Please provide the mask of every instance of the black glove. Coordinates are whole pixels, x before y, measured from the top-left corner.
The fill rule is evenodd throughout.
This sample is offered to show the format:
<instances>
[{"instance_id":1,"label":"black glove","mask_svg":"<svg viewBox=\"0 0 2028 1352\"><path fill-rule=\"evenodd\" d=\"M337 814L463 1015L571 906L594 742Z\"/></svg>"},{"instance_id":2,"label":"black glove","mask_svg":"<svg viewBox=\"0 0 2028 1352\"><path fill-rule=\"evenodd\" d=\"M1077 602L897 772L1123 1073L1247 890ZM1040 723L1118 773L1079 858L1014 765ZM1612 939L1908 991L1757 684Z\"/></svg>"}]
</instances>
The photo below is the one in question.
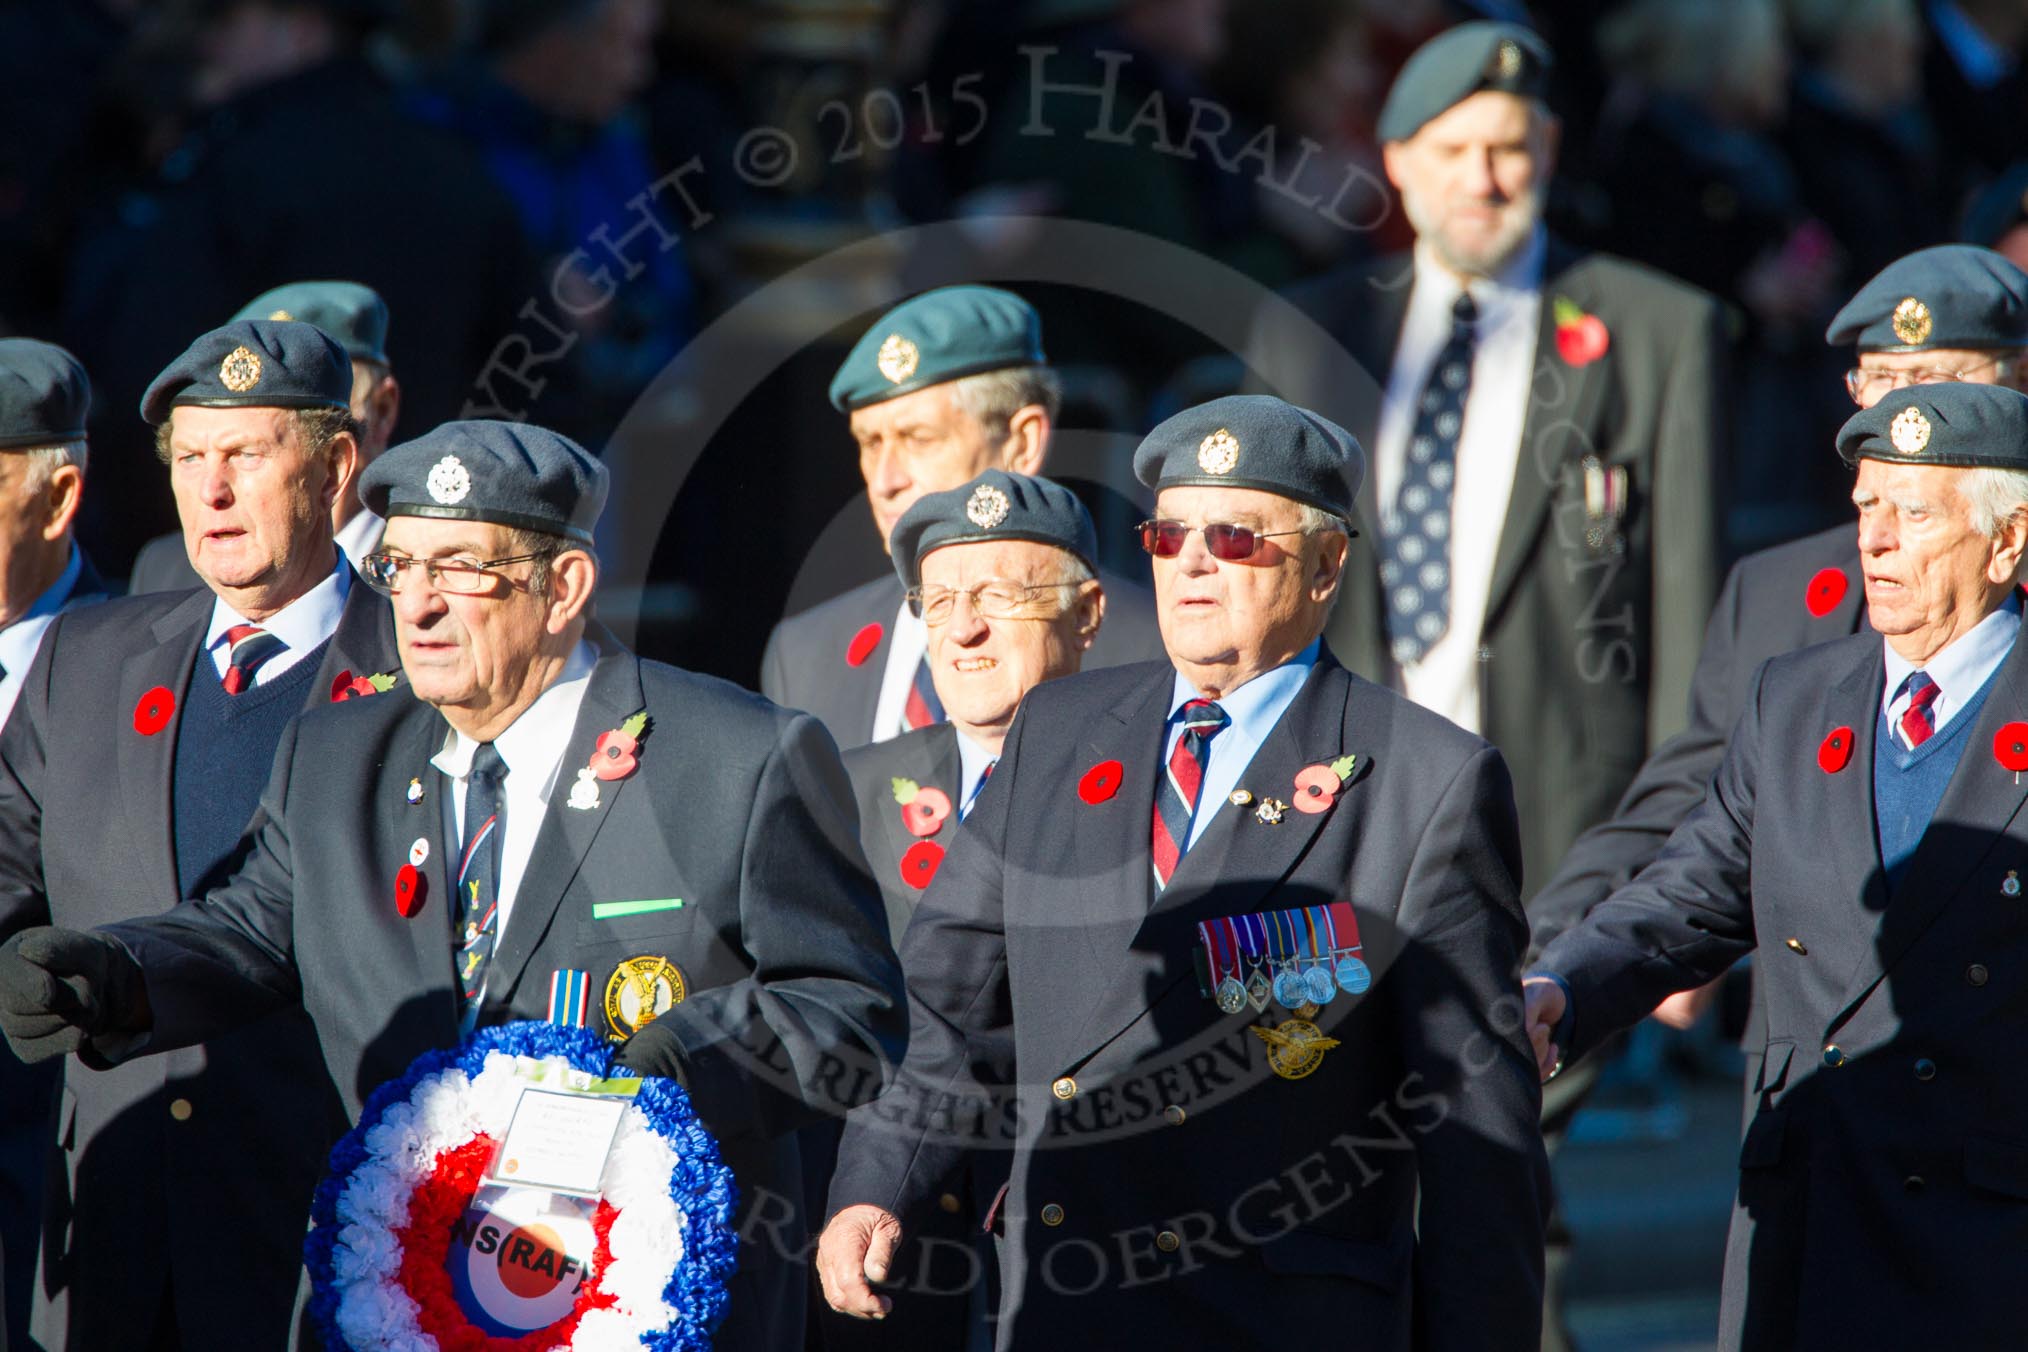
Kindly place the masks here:
<instances>
[{"instance_id":1,"label":"black glove","mask_svg":"<svg viewBox=\"0 0 2028 1352\"><path fill-rule=\"evenodd\" d=\"M25 930L0 948L0 1031L22 1061L31 1064L79 1050L92 1037L115 1032L142 1031L148 1024L144 981L139 966L117 940L95 932L42 927Z\"/></svg>"},{"instance_id":2,"label":"black glove","mask_svg":"<svg viewBox=\"0 0 2028 1352\"><path fill-rule=\"evenodd\" d=\"M684 1073L681 1044L672 1021L655 1020L639 1029L624 1042L615 1056L615 1064L633 1071L642 1078L655 1077L673 1079L687 1091L689 1087Z\"/></svg>"}]
</instances>

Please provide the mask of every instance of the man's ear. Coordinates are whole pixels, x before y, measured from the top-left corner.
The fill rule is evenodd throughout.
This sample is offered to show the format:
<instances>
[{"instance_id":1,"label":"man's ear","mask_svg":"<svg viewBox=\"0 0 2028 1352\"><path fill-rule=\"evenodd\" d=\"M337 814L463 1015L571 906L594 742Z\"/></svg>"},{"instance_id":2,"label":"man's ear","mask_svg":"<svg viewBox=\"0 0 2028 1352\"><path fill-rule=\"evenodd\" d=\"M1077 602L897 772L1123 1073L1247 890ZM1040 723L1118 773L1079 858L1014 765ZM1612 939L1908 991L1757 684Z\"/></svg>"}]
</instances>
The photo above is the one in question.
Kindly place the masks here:
<instances>
[{"instance_id":1,"label":"man's ear","mask_svg":"<svg viewBox=\"0 0 2028 1352\"><path fill-rule=\"evenodd\" d=\"M1309 580L1313 600L1327 600L1341 583L1344 566L1349 550L1349 535L1334 530L1325 533L1320 537L1319 558Z\"/></svg>"},{"instance_id":2,"label":"man's ear","mask_svg":"<svg viewBox=\"0 0 2028 1352\"><path fill-rule=\"evenodd\" d=\"M71 531L81 504L84 481L84 471L73 463L57 467L51 472L49 482L43 492L39 506L42 517L38 532L44 540L53 542L63 538Z\"/></svg>"},{"instance_id":3,"label":"man's ear","mask_svg":"<svg viewBox=\"0 0 2028 1352\"><path fill-rule=\"evenodd\" d=\"M597 580L597 564L592 554L584 548L571 548L550 560L547 629L552 634L563 635L578 618L587 616Z\"/></svg>"},{"instance_id":4,"label":"man's ear","mask_svg":"<svg viewBox=\"0 0 2028 1352\"><path fill-rule=\"evenodd\" d=\"M1011 472L1032 477L1041 474L1052 426L1050 416L1044 407L1038 404L1030 404L1017 411L1009 421L1009 436L1004 453L1004 468Z\"/></svg>"}]
</instances>

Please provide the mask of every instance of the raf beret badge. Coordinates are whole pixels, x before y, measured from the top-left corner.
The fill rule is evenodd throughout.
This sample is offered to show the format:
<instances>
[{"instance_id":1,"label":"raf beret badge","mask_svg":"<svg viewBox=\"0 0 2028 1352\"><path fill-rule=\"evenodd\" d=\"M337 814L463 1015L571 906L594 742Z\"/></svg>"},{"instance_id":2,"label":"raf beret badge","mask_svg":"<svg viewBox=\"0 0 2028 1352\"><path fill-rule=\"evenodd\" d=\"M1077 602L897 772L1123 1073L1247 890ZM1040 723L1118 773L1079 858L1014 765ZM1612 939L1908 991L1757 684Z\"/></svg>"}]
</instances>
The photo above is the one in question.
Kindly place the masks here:
<instances>
[{"instance_id":1,"label":"raf beret badge","mask_svg":"<svg viewBox=\"0 0 2028 1352\"><path fill-rule=\"evenodd\" d=\"M1890 425L1890 439L1895 449L1905 455L1918 455L1925 451L1931 439L1932 431L1931 425L1918 407L1911 405L1895 416Z\"/></svg>"},{"instance_id":2,"label":"raf beret badge","mask_svg":"<svg viewBox=\"0 0 2028 1352\"><path fill-rule=\"evenodd\" d=\"M1902 343L1910 345L1921 344L1929 338L1932 330L1932 316L1926 305L1916 297L1910 296L1901 300L1895 307L1891 316L1891 326L1895 335Z\"/></svg>"},{"instance_id":3,"label":"raf beret badge","mask_svg":"<svg viewBox=\"0 0 2028 1352\"><path fill-rule=\"evenodd\" d=\"M285 309L277 309L267 316L269 320L285 322L294 320L293 314Z\"/></svg>"},{"instance_id":4,"label":"raf beret badge","mask_svg":"<svg viewBox=\"0 0 2028 1352\"><path fill-rule=\"evenodd\" d=\"M897 332L888 336L881 344L876 357L876 364L881 372L891 383L900 384L914 374L918 367L920 354L917 345Z\"/></svg>"},{"instance_id":5,"label":"raf beret badge","mask_svg":"<svg viewBox=\"0 0 2028 1352\"><path fill-rule=\"evenodd\" d=\"M992 530L1004 521L1010 510L1010 502L1005 493L990 485L982 484L976 488L965 508L967 517L974 525L983 530Z\"/></svg>"},{"instance_id":6,"label":"raf beret badge","mask_svg":"<svg viewBox=\"0 0 2028 1352\"><path fill-rule=\"evenodd\" d=\"M1229 473L1236 467L1239 456L1240 445L1237 439L1224 427L1205 437L1200 444L1197 458L1201 470L1207 474L1222 475Z\"/></svg>"},{"instance_id":7,"label":"raf beret badge","mask_svg":"<svg viewBox=\"0 0 2028 1352\"><path fill-rule=\"evenodd\" d=\"M1522 71L1522 53L1518 44L1508 39L1503 39L1497 44L1495 62L1497 77L1503 80L1514 80Z\"/></svg>"},{"instance_id":8,"label":"raf beret badge","mask_svg":"<svg viewBox=\"0 0 2028 1352\"><path fill-rule=\"evenodd\" d=\"M237 346L222 361L219 370L219 381L230 391L236 394L250 391L258 385L262 374L262 366L259 356L245 346Z\"/></svg>"},{"instance_id":9,"label":"raf beret badge","mask_svg":"<svg viewBox=\"0 0 2028 1352\"><path fill-rule=\"evenodd\" d=\"M447 455L432 468L427 477L427 488L433 500L439 504L450 505L460 502L468 493L471 485L470 474L455 455Z\"/></svg>"}]
</instances>

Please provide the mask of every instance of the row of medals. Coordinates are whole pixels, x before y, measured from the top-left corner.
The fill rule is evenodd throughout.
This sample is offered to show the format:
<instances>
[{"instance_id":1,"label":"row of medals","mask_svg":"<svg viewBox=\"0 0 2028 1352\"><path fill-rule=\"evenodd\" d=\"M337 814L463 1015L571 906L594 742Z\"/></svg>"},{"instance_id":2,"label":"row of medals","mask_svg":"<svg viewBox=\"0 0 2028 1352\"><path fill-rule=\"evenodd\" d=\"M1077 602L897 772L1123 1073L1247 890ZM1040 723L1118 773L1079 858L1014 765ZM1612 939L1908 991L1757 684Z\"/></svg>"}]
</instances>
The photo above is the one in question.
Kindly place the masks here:
<instances>
[{"instance_id":1,"label":"row of medals","mask_svg":"<svg viewBox=\"0 0 2028 1352\"><path fill-rule=\"evenodd\" d=\"M1269 972L1274 960L1260 957L1242 957L1241 961L1252 963L1252 970L1243 984L1235 974L1222 979L1213 994L1218 1006L1226 1014L1239 1014L1250 1004L1257 1013L1266 1012L1270 1000L1294 1012L1296 1018L1306 1020L1314 1017L1341 990L1350 995L1363 994L1371 985L1371 972L1363 960L1341 950L1328 959L1314 955L1306 969L1299 959L1284 959L1270 981Z\"/></svg>"}]
</instances>

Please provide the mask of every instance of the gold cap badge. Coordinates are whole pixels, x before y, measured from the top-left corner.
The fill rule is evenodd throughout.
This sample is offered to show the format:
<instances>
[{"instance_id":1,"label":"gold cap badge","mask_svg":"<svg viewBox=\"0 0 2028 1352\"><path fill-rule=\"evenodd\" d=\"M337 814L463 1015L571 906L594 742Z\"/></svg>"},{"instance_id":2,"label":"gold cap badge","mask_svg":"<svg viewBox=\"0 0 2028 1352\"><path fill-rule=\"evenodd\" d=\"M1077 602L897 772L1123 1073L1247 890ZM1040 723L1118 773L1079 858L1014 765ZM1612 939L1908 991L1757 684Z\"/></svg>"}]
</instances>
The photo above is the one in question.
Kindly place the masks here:
<instances>
[{"instance_id":1,"label":"gold cap badge","mask_svg":"<svg viewBox=\"0 0 2028 1352\"><path fill-rule=\"evenodd\" d=\"M1496 52L1496 72L1500 78L1510 80L1519 75L1522 67L1522 55L1518 44L1508 39L1502 39L1498 45Z\"/></svg>"},{"instance_id":2,"label":"gold cap badge","mask_svg":"<svg viewBox=\"0 0 2028 1352\"><path fill-rule=\"evenodd\" d=\"M1221 428L1205 438L1200 444L1197 458L1201 470L1207 474L1222 475L1229 473L1236 467L1240 450L1240 443L1227 429Z\"/></svg>"},{"instance_id":3,"label":"gold cap badge","mask_svg":"<svg viewBox=\"0 0 2028 1352\"><path fill-rule=\"evenodd\" d=\"M668 958L657 955L642 955L622 960L615 969L607 984L604 1001L605 1014L613 1036L619 1040L628 1037L686 998L687 988L680 970Z\"/></svg>"},{"instance_id":4,"label":"gold cap badge","mask_svg":"<svg viewBox=\"0 0 2028 1352\"><path fill-rule=\"evenodd\" d=\"M1926 342L1932 331L1932 316L1926 305L1917 298L1911 296L1903 298L1895 307L1891 316L1891 327L1894 334L1903 344L1914 345Z\"/></svg>"},{"instance_id":5,"label":"gold cap badge","mask_svg":"<svg viewBox=\"0 0 2028 1352\"><path fill-rule=\"evenodd\" d=\"M876 362L879 370L891 383L898 384L906 380L915 373L919 364L919 350L913 342L897 333L889 335L882 343L877 353Z\"/></svg>"},{"instance_id":6,"label":"gold cap badge","mask_svg":"<svg viewBox=\"0 0 2028 1352\"><path fill-rule=\"evenodd\" d=\"M244 393L255 388L261 380L262 364L259 356L245 346L238 346L224 358L219 369L219 380L232 394Z\"/></svg>"},{"instance_id":7,"label":"gold cap badge","mask_svg":"<svg viewBox=\"0 0 2028 1352\"><path fill-rule=\"evenodd\" d=\"M293 321L294 317L290 312L285 309L277 309L268 316L269 321Z\"/></svg>"},{"instance_id":8,"label":"gold cap badge","mask_svg":"<svg viewBox=\"0 0 2028 1352\"><path fill-rule=\"evenodd\" d=\"M1897 414L1890 424L1890 439L1895 449L1906 455L1919 455L1925 451L1931 439L1932 429L1931 424L1917 406L1910 405Z\"/></svg>"},{"instance_id":9,"label":"gold cap badge","mask_svg":"<svg viewBox=\"0 0 2028 1352\"><path fill-rule=\"evenodd\" d=\"M982 484L976 488L968 501L965 509L967 517L974 525L983 530L991 530L1000 525L1009 513L1011 505L1005 493L990 485Z\"/></svg>"}]
</instances>

